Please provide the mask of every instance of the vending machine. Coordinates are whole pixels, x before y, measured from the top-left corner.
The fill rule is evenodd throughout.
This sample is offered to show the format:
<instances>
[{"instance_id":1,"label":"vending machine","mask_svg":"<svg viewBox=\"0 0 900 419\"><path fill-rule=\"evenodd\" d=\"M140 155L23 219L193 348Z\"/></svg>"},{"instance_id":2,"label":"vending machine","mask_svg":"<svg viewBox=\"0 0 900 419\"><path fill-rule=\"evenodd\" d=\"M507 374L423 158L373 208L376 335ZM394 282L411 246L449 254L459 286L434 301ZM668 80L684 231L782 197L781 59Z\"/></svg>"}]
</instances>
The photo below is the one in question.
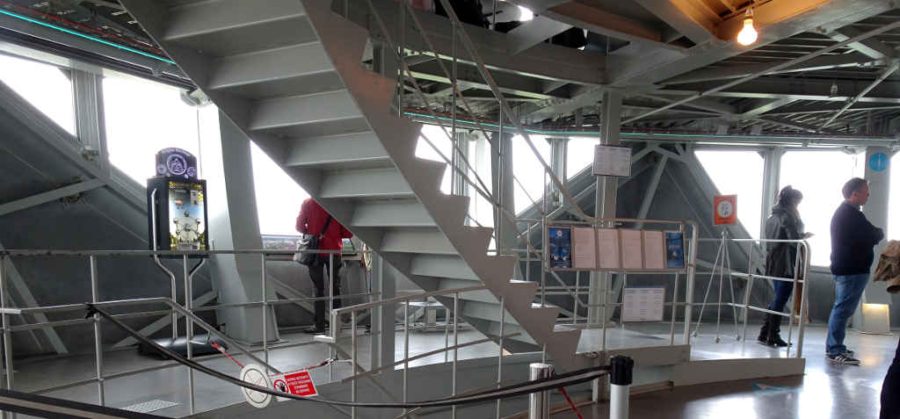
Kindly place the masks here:
<instances>
[{"instance_id":1,"label":"vending machine","mask_svg":"<svg viewBox=\"0 0 900 419\"><path fill-rule=\"evenodd\" d=\"M157 153L156 160L157 176L148 179L147 186L148 212L151 250L168 250L201 251L209 250L206 181L197 177L197 160L190 152L176 148L167 148Z\"/></svg>"}]
</instances>

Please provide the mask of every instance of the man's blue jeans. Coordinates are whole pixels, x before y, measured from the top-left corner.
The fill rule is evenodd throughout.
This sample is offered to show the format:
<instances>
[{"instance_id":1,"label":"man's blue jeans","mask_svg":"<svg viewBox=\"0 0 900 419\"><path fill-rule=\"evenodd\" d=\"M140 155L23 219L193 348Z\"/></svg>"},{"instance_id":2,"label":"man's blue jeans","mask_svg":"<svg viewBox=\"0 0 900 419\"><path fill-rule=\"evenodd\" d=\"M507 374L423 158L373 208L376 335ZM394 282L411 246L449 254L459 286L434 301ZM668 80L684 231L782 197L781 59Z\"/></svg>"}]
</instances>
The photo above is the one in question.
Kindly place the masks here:
<instances>
[{"instance_id":1,"label":"man's blue jeans","mask_svg":"<svg viewBox=\"0 0 900 419\"><path fill-rule=\"evenodd\" d=\"M826 353L829 355L838 355L846 352L848 348L843 344L844 340L847 323L850 317L855 312L868 281L869 274L856 274L852 275L834 275L835 287L835 301L830 314L828 325L828 332L826 344Z\"/></svg>"}]
</instances>

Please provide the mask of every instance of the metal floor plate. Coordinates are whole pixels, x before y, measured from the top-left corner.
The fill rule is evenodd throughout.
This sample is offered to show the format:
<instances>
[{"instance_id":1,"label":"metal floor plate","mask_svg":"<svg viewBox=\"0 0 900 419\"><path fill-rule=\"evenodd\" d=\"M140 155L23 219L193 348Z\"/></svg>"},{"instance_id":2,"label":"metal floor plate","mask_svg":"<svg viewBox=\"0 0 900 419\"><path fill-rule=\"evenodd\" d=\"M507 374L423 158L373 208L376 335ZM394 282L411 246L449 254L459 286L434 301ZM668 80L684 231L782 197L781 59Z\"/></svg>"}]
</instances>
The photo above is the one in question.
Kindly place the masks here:
<instances>
[{"instance_id":1,"label":"metal floor plate","mask_svg":"<svg viewBox=\"0 0 900 419\"><path fill-rule=\"evenodd\" d=\"M124 407L121 409L140 413L148 413L167 408L179 405L179 403L157 399L139 403Z\"/></svg>"}]
</instances>

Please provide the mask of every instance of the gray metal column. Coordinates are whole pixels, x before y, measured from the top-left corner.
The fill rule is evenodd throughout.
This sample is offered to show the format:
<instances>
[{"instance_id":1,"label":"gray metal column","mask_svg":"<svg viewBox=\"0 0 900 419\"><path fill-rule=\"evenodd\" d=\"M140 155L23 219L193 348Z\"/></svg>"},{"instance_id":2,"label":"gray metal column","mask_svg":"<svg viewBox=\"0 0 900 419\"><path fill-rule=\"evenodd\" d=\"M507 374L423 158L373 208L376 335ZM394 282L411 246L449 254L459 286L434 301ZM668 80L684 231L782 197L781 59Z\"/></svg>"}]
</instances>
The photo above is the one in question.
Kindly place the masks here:
<instances>
[{"instance_id":1,"label":"gray metal column","mask_svg":"<svg viewBox=\"0 0 900 419\"><path fill-rule=\"evenodd\" d=\"M865 179L869 182L870 196L868 201L862 210L867 219L874 225L887 231L889 216L888 210L890 187L890 159L893 151L886 147L867 147L866 152L866 158ZM891 296L887 292L884 285L870 281L864 293L863 303L890 304ZM875 247L876 257L886 244L887 239ZM878 260L877 256L871 270L873 271Z\"/></svg>"},{"instance_id":2,"label":"gray metal column","mask_svg":"<svg viewBox=\"0 0 900 419\"><path fill-rule=\"evenodd\" d=\"M567 150L568 138L546 138L551 147L550 162L551 170L563 183L566 179L567 161ZM557 185L551 182L549 186L549 190L547 195L550 200L550 210L554 209L563 204L563 197L561 192Z\"/></svg>"},{"instance_id":3,"label":"gray metal column","mask_svg":"<svg viewBox=\"0 0 900 419\"><path fill-rule=\"evenodd\" d=\"M780 171L782 158L785 150L781 147L773 147L763 153L764 163L763 185L761 205L761 215L760 230L758 233L760 238L764 238L765 227L765 223L772 208L776 203L780 185Z\"/></svg>"},{"instance_id":4,"label":"gray metal column","mask_svg":"<svg viewBox=\"0 0 900 419\"><path fill-rule=\"evenodd\" d=\"M215 249L261 249L262 245L258 222L249 138L225 116L212 107L201 108L201 140L203 177L208 178L210 244ZM223 304L245 303L251 301L262 301L261 282L262 268L259 255L217 255L210 258L210 270L213 286L218 292L219 302ZM217 311L218 320L228 335L244 342L256 343L262 341L262 309L258 306L235 308L224 308ZM266 337L270 340L278 340L274 311L270 306L267 313L267 326ZM276 298L272 287L267 287L268 299Z\"/></svg>"},{"instance_id":5,"label":"gray metal column","mask_svg":"<svg viewBox=\"0 0 900 419\"><path fill-rule=\"evenodd\" d=\"M371 335L375 338L371 339L372 369L392 364L395 360L395 315L398 304L386 304L373 309L371 324ZM373 263L372 272L372 292L376 294L373 298L380 300L390 299L396 296L396 277L391 267L385 264L380 256L374 255L372 259Z\"/></svg>"},{"instance_id":6,"label":"gray metal column","mask_svg":"<svg viewBox=\"0 0 900 419\"><path fill-rule=\"evenodd\" d=\"M464 161L469 161L469 136L468 132L462 131L457 131L454 141L455 147L452 151L451 163L455 169L451 172L451 195L468 196L469 185L466 182L462 174L457 169L469 176L469 171Z\"/></svg>"},{"instance_id":7,"label":"gray metal column","mask_svg":"<svg viewBox=\"0 0 900 419\"><path fill-rule=\"evenodd\" d=\"M500 206L510 214L515 214L513 166L512 149L512 135L493 133L492 138L491 164L492 174L492 193L499 202ZM495 211L494 225L498 230L499 243L497 249L511 249L516 247L517 225L507 217L503 217Z\"/></svg>"},{"instance_id":8,"label":"gray metal column","mask_svg":"<svg viewBox=\"0 0 900 419\"><path fill-rule=\"evenodd\" d=\"M620 135L622 96L619 91L608 91L603 94L602 101L600 142L604 145L616 145L620 143ZM614 177L597 177L596 184L595 216L599 218L616 217L618 179ZM596 306L603 302L607 293L611 275L607 273L591 272L588 303L590 307L588 311L588 323L605 322L612 314L612 310L607 310L607 318L602 318L602 307Z\"/></svg>"},{"instance_id":9,"label":"gray metal column","mask_svg":"<svg viewBox=\"0 0 900 419\"><path fill-rule=\"evenodd\" d=\"M103 101L102 76L84 71L73 69L71 75L73 86L74 107L77 137L83 145L82 153L85 158L96 163L101 169L103 174L108 176L109 166L108 151L106 141Z\"/></svg>"}]
</instances>

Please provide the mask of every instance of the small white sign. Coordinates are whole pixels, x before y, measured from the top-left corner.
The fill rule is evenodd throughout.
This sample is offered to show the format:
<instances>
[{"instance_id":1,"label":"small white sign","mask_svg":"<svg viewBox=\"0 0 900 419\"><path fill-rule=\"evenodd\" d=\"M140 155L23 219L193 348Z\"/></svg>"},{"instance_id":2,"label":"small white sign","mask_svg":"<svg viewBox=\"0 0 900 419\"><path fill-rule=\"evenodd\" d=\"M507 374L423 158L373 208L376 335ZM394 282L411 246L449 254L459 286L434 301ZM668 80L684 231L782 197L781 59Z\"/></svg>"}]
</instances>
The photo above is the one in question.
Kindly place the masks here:
<instances>
[{"instance_id":1,"label":"small white sign","mask_svg":"<svg viewBox=\"0 0 900 419\"><path fill-rule=\"evenodd\" d=\"M596 145L592 169L593 176L608 176L629 177L631 174L631 148L618 146Z\"/></svg>"},{"instance_id":2,"label":"small white sign","mask_svg":"<svg viewBox=\"0 0 900 419\"><path fill-rule=\"evenodd\" d=\"M651 321L662 321L665 301L665 288L660 287L656 288L641 288L636 287L624 289L623 299L622 322Z\"/></svg>"}]
</instances>

